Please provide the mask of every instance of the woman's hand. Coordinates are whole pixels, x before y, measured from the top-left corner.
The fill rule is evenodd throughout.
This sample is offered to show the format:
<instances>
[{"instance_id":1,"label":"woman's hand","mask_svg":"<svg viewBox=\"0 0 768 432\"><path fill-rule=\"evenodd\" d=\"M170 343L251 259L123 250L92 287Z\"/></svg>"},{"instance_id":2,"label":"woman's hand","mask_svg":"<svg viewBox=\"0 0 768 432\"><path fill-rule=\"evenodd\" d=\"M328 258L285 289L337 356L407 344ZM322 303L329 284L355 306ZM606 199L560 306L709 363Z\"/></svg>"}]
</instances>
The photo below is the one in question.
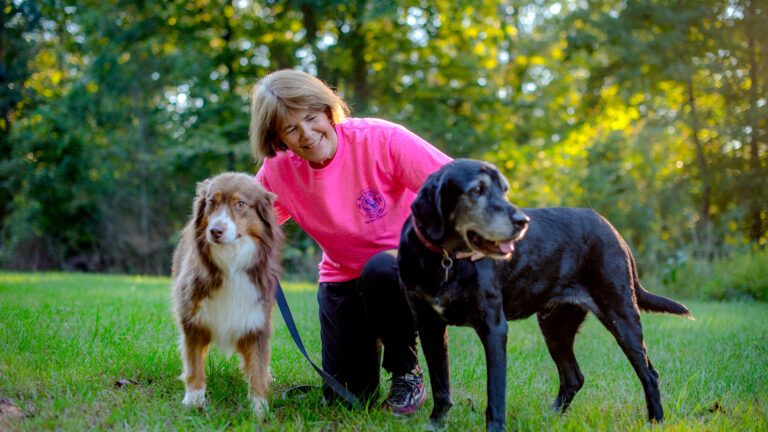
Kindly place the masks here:
<instances>
[{"instance_id":1,"label":"woman's hand","mask_svg":"<svg viewBox=\"0 0 768 432\"><path fill-rule=\"evenodd\" d=\"M470 251L472 252L460 252L456 254L456 259L461 259L470 258L470 260L474 262L486 257L483 253L475 251Z\"/></svg>"}]
</instances>

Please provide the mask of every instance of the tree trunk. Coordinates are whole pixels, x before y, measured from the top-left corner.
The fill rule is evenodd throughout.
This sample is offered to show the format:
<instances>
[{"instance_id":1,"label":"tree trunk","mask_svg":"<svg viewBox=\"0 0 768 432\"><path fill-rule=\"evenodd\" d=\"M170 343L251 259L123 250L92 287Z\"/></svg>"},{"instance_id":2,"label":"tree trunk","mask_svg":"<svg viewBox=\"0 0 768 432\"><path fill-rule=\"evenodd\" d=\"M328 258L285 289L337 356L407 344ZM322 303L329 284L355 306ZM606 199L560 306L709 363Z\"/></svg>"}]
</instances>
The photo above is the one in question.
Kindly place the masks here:
<instances>
[{"instance_id":1,"label":"tree trunk","mask_svg":"<svg viewBox=\"0 0 768 432\"><path fill-rule=\"evenodd\" d=\"M315 61L315 65L317 69L317 76L324 81L335 86L335 76L329 73L323 60L325 56L317 47L317 34L318 30L317 21L317 5L313 2L302 2L300 7L302 12L303 20L303 25L306 32L305 41L310 47L314 55Z\"/></svg>"},{"instance_id":2,"label":"tree trunk","mask_svg":"<svg viewBox=\"0 0 768 432\"><path fill-rule=\"evenodd\" d=\"M357 0L353 13L354 19L351 30L348 36L350 44L350 53L352 57L352 81L353 97L352 101L354 110L359 113L363 113L367 111L370 90L368 85L367 74L367 63L365 59L366 43L365 15L366 7L366 0Z\"/></svg>"},{"instance_id":3,"label":"tree trunk","mask_svg":"<svg viewBox=\"0 0 768 432\"><path fill-rule=\"evenodd\" d=\"M139 252L141 263L142 274L151 274L151 259L152 243L149 219L150 215L148 185L149 177L148 165L150 158L148 152L148 143L150 139L150 129L143 102L144 98L143 89L138 85L133 87L134 113L138 121L137 128L137 160L139 171L139 203L138 207L139 231L143 241L135 242L141 246Z\"/></svg>"},{"instance_id":4,"label":"tree trunk","mask_svg":"<svg viewBox=\"0 0 768 432\"><path fill-rule=\"evenodd\" d=\"M6 26L6 1L1 4L3 9L0 13L0 88L6 93L9 86L9 82L6 71L11 70L10 64L12 60L5 57L9 55L7 47L9 35ZM11 124L11 120L10 115L12 107L12 103L7 93L1 102L0 100L0 150L3 156L9 154L6 147L7 143L7 138L10 134Z\"/></svg>"},{"instance_id":5,"label":"tree trunk","mask_svg":"<svg viewBox=\"0 0 768 432\"><path fill-rule=\"evenodd\" d=\"M745 27L748 45L750 86L749 96L750 108L746 111L748 116L747 123L750 128L747 140L750 154L749 178L751 185L757 189L762 182L761 177L762 166L759 155L759 127L757 119L758 107L758 95L760 74L757 56L755 16L755 0L748 2L746 14ZM749 194L748 213L749 217L748 226L748 234L750 241L758 244L763 233L762 212L765 204L762 198L765 194L760 190L755 190Z\"/></svg>"},{"instance_id":6,"label":"tree trunk","mask_svg":"<svg viewBox=\"0 0 768 432\"><path fill-rule=\"evenodd\" d=\"M699 176L702 183L702 192L699 205L699 213L700 219L698 225L699 229L700 241L703 252L710 258L713 252L712 233L710 207L713 188L710 174L703 145L699 137L700 126L693 84L691 77L689 76L686 81L687 87L687 96L690 112L689 126L691 127L691 137L694 145L696 158L696 163L699 170Z\"/></svg>"}]
</instances>

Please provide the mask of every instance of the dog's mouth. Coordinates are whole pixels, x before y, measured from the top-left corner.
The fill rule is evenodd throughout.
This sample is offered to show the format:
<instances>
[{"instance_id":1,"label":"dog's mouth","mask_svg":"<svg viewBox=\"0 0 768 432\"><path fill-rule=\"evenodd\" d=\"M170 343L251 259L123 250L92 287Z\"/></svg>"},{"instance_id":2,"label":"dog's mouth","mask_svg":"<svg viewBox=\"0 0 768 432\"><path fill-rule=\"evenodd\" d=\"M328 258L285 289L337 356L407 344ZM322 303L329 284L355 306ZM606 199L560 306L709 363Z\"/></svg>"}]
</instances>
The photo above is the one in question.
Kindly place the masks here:
<instances>
[{"instance_id":1,"label":"dog's mouth","mask_svg":"<svg viewBox=\"0 0 768 432\"><path fill-rule=\"evenodd\" d=\"M221 233L217 235L213 233L208 232L206 236L209 243L216 245L227 245L235 243L239 241L242 237L242 233L235 233L234 236L228 235Z\"/></svg>"},{"instance_id":2,"label":"dog's mouth","mask_svg":"<svg viewBox=\"0 0 768 432\"><path fill-rule=\"evenodd\" d=\"M500 240L491 240L487 239L475 231L469 230L466 234L467 238L470 243L472 248L488 256L497 257L509 258L514 250L514 243L520 236L516 236L512 238Z\"/></svg>"}]
</instances>

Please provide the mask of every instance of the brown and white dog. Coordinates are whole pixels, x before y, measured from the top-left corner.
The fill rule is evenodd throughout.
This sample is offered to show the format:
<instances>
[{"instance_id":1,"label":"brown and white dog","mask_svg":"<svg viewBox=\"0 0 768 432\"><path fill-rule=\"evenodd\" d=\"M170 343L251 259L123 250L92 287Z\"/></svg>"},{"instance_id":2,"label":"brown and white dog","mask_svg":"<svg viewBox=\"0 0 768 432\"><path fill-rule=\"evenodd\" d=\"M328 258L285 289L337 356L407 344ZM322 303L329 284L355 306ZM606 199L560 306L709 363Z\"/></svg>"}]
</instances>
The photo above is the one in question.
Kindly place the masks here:
<instances>
[{"instance_id":1,"label":"brown and white dog","mask_svg":"<svg viewBox=\"0 0 768 432\"><path fill-rule=\"evenodd\" d=\"M198 183L193 208L193 215L181 234L180 242L174 254L172 271L174 315L181 334L180 348L184 369L181 379L185 382L186 390L182 405L190 407L202 407L205 402L205 360L210 343L215 343L228 357L236 350L241 359L241 366L249 385L248 395L255 414L262 418L268 409L267 396L270 377L269 366L270 357L271 313L275 301L274 290L279 271L279 255L283 238L281 230L275 222L272 206L274 195L267 191L250 175L238 173L225 173Z\"/></svg>"}]
</instances>

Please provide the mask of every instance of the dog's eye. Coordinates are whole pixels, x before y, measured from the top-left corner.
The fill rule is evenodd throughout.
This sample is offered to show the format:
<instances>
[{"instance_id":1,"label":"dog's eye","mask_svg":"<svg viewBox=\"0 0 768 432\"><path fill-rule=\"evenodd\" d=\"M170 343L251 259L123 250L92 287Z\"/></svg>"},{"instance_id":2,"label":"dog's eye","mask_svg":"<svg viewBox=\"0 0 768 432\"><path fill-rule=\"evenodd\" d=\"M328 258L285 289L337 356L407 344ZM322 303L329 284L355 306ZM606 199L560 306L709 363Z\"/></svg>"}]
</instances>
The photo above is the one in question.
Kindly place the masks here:
<instances>
[{"instance_id":1,"label":"dog's eye","mask_svg":"<svg viewBox=\"0 0 768 432\"><path fill-rule=\"evenodd\" d=\"M479 196L483 195L485 191L485 187L483 183L479 183L470 190L470 193L475 196Z\"/></svg>"},{"instance_id":2,"label":"dog's eye","mask_svg":"<svg viewBox=\"0 0 768 432\"><path fill-rule=\"evenodd\" d=\"M216 200L212 198L211 197L208 201L208 206L211 208L215 208L217 203L216 204Z\"/></svg>"},{"instance_id":3,"label":"dog's eye","mask_svg":"<svg viewBox=\"0 0 768 432\"><path fill-rule=\"evenodd\" d=\"M244 201L240 200L235 203L235 207L237 210L241 210L245 209L247 205Z\"/></svg>"}]
</instances>

